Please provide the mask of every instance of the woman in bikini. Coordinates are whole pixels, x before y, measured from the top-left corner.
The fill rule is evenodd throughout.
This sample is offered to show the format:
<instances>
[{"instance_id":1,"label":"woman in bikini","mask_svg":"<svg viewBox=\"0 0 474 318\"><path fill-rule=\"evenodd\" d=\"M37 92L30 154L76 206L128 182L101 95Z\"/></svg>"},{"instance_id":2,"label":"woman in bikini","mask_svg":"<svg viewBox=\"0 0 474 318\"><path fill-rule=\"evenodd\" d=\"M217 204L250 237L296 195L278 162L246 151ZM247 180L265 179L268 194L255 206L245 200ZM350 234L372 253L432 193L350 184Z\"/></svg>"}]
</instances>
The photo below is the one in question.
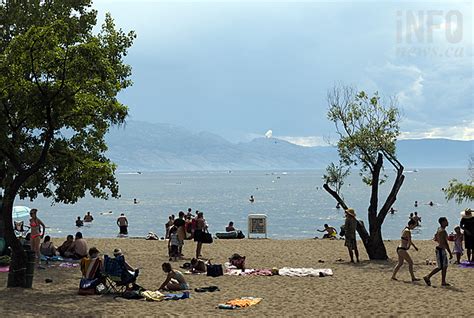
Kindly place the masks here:
<instances>
[{"instance_id":1,"label":"woman in bikini","mask_svg":"<svg viewBox=\"0 0 474 318\"><path fill-rule=\"evenodd\" d=\"M41 239L43 236L45 232L45 226L43 222L38 218L37 217L37 209L31 209L30 212L30 222L31 240L30 242L32 251L34 251L36 256L36 264L39 265L40 259L40 247ZM42 231L41 229L42 226Z\"/></svg>"},{"instance_id":2,"label":"woman in bikini","mask_svg":"<svg viewBox=\"0 0 474 318\"><path fill-rule=\"evenodd\" d=\"M414 274L413 267L413 262L408 252L410 246L413 246L416 251L419 249L413 244L411 237L411 230L416 227L416 220L410 219L407 225L402 232L400 245L397 248L398 259L398 263L394 269L391 279L393 280L397 280L396 275L399 270L405 261L407 261L412 281L418 281L421 279L416 278Z\"/></svg>"},{"instance_id":3,"label":"woman in bikini","mask_svg":"<svg viewBox=\"0 0 474 318\"><path fill-rule=\"evenodd\" d=\"M179 271L175 270L173 270L171 264L166 262L162 264L162 268L165 273L167 273L167 277L160 287L159 290L177 291L190 289L189 285L187 283L184 278L183 274Z\"/></svg>"}]
</instances>

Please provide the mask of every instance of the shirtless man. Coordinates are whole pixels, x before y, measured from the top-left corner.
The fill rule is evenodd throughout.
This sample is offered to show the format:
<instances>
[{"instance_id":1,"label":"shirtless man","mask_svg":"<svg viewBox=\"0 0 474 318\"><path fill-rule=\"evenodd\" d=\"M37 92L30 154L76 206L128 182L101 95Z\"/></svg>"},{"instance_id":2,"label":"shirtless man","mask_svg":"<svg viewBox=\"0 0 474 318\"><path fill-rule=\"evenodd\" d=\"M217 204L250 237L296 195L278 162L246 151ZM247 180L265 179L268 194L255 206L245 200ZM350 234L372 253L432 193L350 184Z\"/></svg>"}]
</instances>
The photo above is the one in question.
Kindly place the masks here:
<instances>
[{"instance_id":1,"label":"shirtless man","mask_svg":"<svg viewBox=\"0 0 474 318\"><path fill-rule=\"evenodd\" d=\"M453 258L447 239L448 235L446 231L446 227L448 226L448 221L446 217L440 217L438 221L440 225L435 235L435 239L438 243L436 250L437 268L431 271L432 272L423 278L425 282L428 286L431 286L430 278L434 275L440 271L442 272L442 286L450 286L446 281L446 276L448 264L448 260L446 250L449 254L449 259Z\"/></svg>"},{"instance_id":2,"label":"shirtless man","mask_svg":"<svg viewBox=\"0 0 474 318\"><path fill-rule=\"evenodd\" d=\"M119 227L121 236L122 235L127 235L128 233L128 221L123 212L120 216L117 220L117 224Z\"/></svg>"}]
</instances>

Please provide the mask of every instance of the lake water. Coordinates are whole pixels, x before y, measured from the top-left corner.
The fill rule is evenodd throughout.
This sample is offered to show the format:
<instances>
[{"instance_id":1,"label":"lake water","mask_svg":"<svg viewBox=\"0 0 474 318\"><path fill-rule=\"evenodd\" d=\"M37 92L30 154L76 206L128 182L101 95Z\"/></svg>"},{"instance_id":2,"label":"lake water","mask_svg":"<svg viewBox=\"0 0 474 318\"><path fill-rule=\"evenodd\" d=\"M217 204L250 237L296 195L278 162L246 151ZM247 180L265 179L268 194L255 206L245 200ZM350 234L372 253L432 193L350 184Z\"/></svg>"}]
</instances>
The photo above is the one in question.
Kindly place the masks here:
<instances>
[{"instance_id":1,"label":"lake water","mask_svg":"<svg viewBox=\"0 0 474 318\"><path fill-rule=\"evenodd\" d=\"M229 221L234 221L236 227L243 230L247 236L247 214L252 213L265 213L268 217L268 236L275 239L282 238L309 238L321 233L316 233L316 228L323 229L323 224L327 223L337 228L344 223L343 211L335 208L336 202L322 187L322 170L273 172L265 171L197 172L161 172L136 174L118 173L121 199L100 200L86 197L73 205L56 204L52 207L50 200L39 198L33 202L16 200L15 204L38 208L40 217L48 228L46 233L56 238L76 233L75 220L78 216L84 217L86 211L90 211L95 219L93 223L80 229L86 237L116 237L118 232L116 220L120 213L125 213L129 221L129 236L144 236L151 230L160 236L164 236L164 225L170 214L174 214L189 207L203 211L211 233L223 231ZM447 216L450 222L449 231L459 220L459 213L466 206L446 201L441 188L446 187L450 179L466 180L467 174L466 169L422 169L417 172L407 172L405 181L394 206L397 211L394 215L388 215L383 226L384 239L398 239L410 212L417 211L422 218L422 226L413 233L416 239L431 239L437 226L437 219L441 216ZM358 173L354 171L347 181L343 189L343 194L348 204L356 210L358 217L366 222L370 188L361 182ZM379 205L382 205L391 183L391 179L381 187ZM253 194L256 200L253 204L247 199ZM104 211L112 211L114 214L100 215ZM418 209L413 206L416 199L419 203ZM426 205L429 201L433 201L435 206ZM138 200L138 204L133 203L134 198Z\"/></svg>"}]
</instances>

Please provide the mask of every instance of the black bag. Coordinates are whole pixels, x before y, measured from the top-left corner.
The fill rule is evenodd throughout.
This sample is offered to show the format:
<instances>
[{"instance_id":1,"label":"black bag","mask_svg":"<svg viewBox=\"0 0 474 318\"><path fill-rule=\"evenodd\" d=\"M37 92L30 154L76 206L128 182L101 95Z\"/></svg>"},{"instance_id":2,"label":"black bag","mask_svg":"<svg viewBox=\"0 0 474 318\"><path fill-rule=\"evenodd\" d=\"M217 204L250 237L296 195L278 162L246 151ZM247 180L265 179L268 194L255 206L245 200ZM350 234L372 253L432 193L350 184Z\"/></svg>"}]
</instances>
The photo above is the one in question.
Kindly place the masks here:
<instances>
[{"instance_id":1,"label":"black bag","mask_svg":"<svg viewBox=\"0 0 474 318\"><path fill-rule=\"evenodd\" d=\"M209 244L213 243L213 239L211 234L207 232L203 232L205 233L202 233L202 237L201 242L205 244Z\"/></svg>"},{"instance_id":2,"label":"black bag","mask_svg":"<svg viewBox=\"0 0 474 318\"><path fill-rule=\"evenodd\" d=\"M223 276L223 268L221 264L207 264L207 276L215 277L222 276Z\"/></svg>"},{"instance_id":3,"label":"black bag","mask_svg":"<svg viewBox=\"0 0 474 318\"><path fill-rule=\"evenodd\" d=\"M91 279L81 278L80 283L79 289L93 289L100 283L98 279L97 278L93 279Z\"/></svg>"}]
</instances>

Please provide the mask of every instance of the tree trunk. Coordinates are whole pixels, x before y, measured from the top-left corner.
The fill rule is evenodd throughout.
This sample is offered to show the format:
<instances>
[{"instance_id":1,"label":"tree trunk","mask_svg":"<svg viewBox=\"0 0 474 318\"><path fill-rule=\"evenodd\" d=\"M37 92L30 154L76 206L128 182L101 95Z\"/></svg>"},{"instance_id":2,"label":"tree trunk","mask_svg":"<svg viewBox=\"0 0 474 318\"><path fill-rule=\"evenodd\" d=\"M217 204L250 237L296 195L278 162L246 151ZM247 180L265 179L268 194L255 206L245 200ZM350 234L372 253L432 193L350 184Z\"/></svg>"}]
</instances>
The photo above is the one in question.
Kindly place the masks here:
<instances>
[{"instance_id":1,"label":"tree trunk","mask_svg":"<svg viewBox=\"0 0 474 318\"><path fill-rule=\"evenodd\" d=\"M12 213L14 200L7 193L3 198L1 213L4 224L5 237L7 245L11 248L12 251L9 277L7 287L26 287L26 271L27 259L26 254L20 242L16 237L13 226Z\"/></svg>"}]
</instances>

